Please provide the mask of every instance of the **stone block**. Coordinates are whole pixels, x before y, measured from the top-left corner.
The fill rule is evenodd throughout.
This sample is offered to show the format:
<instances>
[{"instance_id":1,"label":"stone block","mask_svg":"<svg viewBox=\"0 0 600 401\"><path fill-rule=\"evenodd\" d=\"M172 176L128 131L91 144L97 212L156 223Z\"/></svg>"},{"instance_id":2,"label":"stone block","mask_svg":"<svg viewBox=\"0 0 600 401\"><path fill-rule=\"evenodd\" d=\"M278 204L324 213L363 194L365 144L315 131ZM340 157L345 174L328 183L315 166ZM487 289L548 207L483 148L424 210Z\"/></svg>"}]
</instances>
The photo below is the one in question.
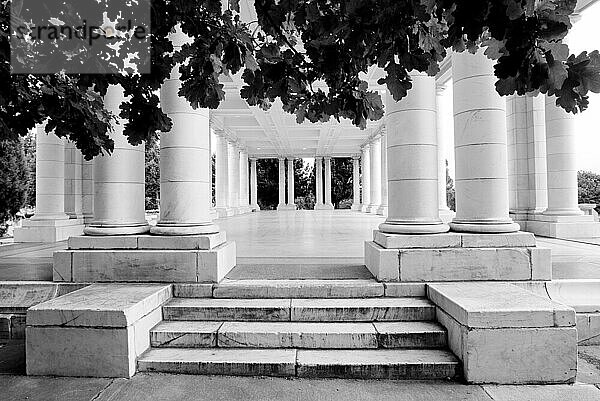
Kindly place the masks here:
<instances>
[{"instance_id":1,"label":"stone block","mask_svg":"<svg viewBox=\"0 0 600 401\"><path fill-rule=\"evenodd\" d=\"M112 281L133 282L197 282L197 256L195 251L147 250L142 251L134 250L74 250L72 255L73 265L73 281L80 282Z\"/></svg>"},{"instance_id":2,"label":"stone block","mask_svg":"<svg viewBox=\"0 0 600 401\"><path fill-rule=\"evenodd\" d=\"M559 280L546 283L547 291L551 299L573 307L577 313L600 313L600 280L591 279L587 280Z\"/></svg>"},{"instance_id":3,"label":"stone block","mask_svg":"<svg viewBox=\"0 0 600 401\"><path fill-rule=\"evenodd\" d=\"M462 241L461 246L465 248L507 248L530 247L535 247L536 245L535 237L532 233L522 232L517 232L513 233L493 234L477 234L465 233L461 234L461 239Z\"/></svg>"},{"instance_id":4,"label":"stone block","mask_svg":"<svg viewBox=\"0 0 600 401\"><path fill-rule=\"evenodd\" d=\"M396 249L386 249L375 243L370 241L365 241L365 264L369 271L376 277L378 281L399 281L399 261L398 263L399 251Z\"/></svg>"},{"instance_id":5,"label":"stone block","mask_svg":"<svg viewBox=\"0 0 600 401\"><path fill-rule=\"evenodd\" d=\"M291 299L291 321L317 321L321 322L348 321L370 322L375 321L414 321L431 320L436 310L431 303L426 300L414 298L367 298L363 299Z\"/></svg>"},{"instance_id":6,"label":"stone block","mask_svg":"<svg viewBox=\"0 0 600 401\"><path fill-rule=\"evenodd\" d=\"M552 274L551 251L549 248L536 247L534 248L530 248L531 256L531 280L552 280Z\"/></svg>"},{"instance_id":7,"label":"stone block","mask_svg":"<svg viewBox=\"0 0 600 401\"><path fill-rule=\"evenodd\" d=\"M152 347L181 347L190 348L213 347L217 347L217 332L223 323L219 322L185 321L163 321L150 331L150 338Z\"/></svg>"},{"instance_id":8,"label":"stone block","mask_svg":"<svg viewBox=\"0 0 600 401\"><path fill-rule=\"evenodd\" d=\"M132 235L101 236L87 236L78 236L70 237L68 241L68 249L75 250L88 249L86 250L95 249L136 249L138 246L138 236Z\"/></svg>"},{"instance_id":9,"label":"stone block","mask_svg":"<svg viewBox=\"0 0 600 401\"><path fill-rule=\"evenodd\" d=\"M531 280L530 250L526 248L450 248L448 249L422 249L400 250L399 260L400 276L400 281L424 282L437 281L462 281L485 280Z\"/></svg>"},{"instance_id":10,"label":"stone block","mask_svg":"<svg viewBox=\"0 0 600 401\"><path fill-rule=\"evenodd\" d=\"M384 283L386 297L426 297L426 284L422 283Z\"/></svg>"},{"instance_id":11,"label":"stone block","mask_svg":"<svg viewBox=\"0 0 600 401\"><path fill-rule=\"evenodd\" d=\"M538 327L551 327L559 325L573 326L574 319L574 310L565 306L557 304L550 299L541 297L512 285L504 283L437 283L428 285L428 296L430 300L460 323L470 328ZM556 315L561 316L557 320Z\"/></svg>"},{"instance_id":12,"label":"stone block","mask_svg":"<svg viewBox=\"0 0 600 401\"><path fill-rule=\"evenodd\" d=\"M72 281L72 252L68 251L55 251L53 255L53 265L52 269L53 277L53 281L58 282L68 282Z\"/></svg>"},{"instance_id":13,"label":"stone block","mask_svg":"<svg viewBox=\"0 0 600 401\"><path fill-rule=\"evenodd\" d=\"M197 282L220 282L236 265L236 246L235 242L227 242L207 251L197 251Z\"/></svg>"},{"instance_id":14,"label":"stone block","mask_svg":"<svg viewBox=\"0 0 600 401\"><path fill-rule=\"evenodd\" d=\"M220 232L215 234L203 235L175 236L157 236L147 235L138 237L138 249L163 249L186 250L209 250L226 242L226 232Z\"/></svg>"},{"instance_id":15,"label":"stone block","mask_svg":"<svg viewBox=\"0 0 600 401\"><path fill-rule=\"evenodd\" d=\"M92 284L92 285L66 295L32 307L27 312L27 322L29 326L96 327L126 327L137 321L153 310L159 307L171 297L171 286L166 284Z\"/></svg>"},{"instance_id":16,"label":"stone block","mask_svg":"<svg viewBox=\"0 0 600 401\"><path fill-rule=\"evenodd\" d=\"M451 353L441 350L391 350L386 350L297 350L297 377L322 378L326 377L347 379L354 378L387 379L445 379L457 377L460 369L459 362Z\"/></svg>"},{"instance_id":17,"label":"stone block","mask_svg":"<svg viewBox=\"0 0 600 401\"><path fill-rule=\"evenodd\" d=\"M19 313L25 313L30 307L49 300L56 297L58 285L51 282L0 282L0 313L10 314Z\"/></svg>"},{"instance_id":18,"label":"stone block","mask_svg":"<svg viewBox=\"0 0 600 401\"><path fill-rule=\"evenodd\" d=\"M384 284L369 280L319 280L308 279L304 280L224 280L214 288L214 298L354 298L381 297L384 293Z\"/></svg>"},{"instance_id":19,"label":"stone block","mask_svg":"<svg viewBox=\"0 0 600 401\"><path fill-rule=\"evenodd\" d=\"M280 376L295 376L296 370L296 349L244 349L242 353L241 349L194 349L158 348L151 350L138 359L139 370L143 372L158 371L168 373L215 375Z\"/></svg>"},{"instance_id":20,"label":"stone block","mask_svg":"<svg viewBox=\"0 0 600 401\"><path fill-rule=\"evenodd\" d=\"M225 299L191 298L175 298L163 307L163 311L165 320L194 320L217 321L239 320L244 321L290 321L290 305L291 301L288 299Z\"/></svg>"},{"instance_id":21,"label":"stone block","mask_svg":"<svg viewBox=\"0 0 600 401\"><path fill-rule=\"evenodd\" d=\"M409 235L411 234L394 234L384 233L378 230L374 230L374 242L386 249L408 249L431 248L453 248L461 246L461 234L455 233L431 234Z\"/></svg>"},{"instance_id":22,"label":"stone block","mask_svg":"<svg viewBox=\"0 0 600 401\"><path fill-rule=\"evenodd\" d=\"M213 293L213 284L197 283L174 283L173 286L173 296L181 298L211 298Z\"/></svg>"},{"instance_id":23,"label":"stone block","mask_svg":"<svg viewBox=\"0 0 600 401\"><path fill-rule=\"evenodd\" d=\"M224 322L218 332L218 347L279 348L306 348L329 349L378 348L376 333L372 323L308 323L286 322Z\"/></svg>"}]
</instances>

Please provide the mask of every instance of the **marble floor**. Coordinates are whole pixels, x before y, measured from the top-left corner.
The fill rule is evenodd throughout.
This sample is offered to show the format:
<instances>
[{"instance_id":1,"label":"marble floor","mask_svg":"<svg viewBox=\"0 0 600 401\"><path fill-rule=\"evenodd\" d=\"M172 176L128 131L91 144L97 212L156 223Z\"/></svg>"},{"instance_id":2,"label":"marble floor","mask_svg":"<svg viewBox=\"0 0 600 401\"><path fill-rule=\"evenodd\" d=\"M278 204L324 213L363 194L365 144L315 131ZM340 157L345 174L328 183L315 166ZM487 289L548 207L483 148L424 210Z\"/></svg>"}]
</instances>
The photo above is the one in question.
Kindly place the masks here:
<instances>
[{"instance_id":1,"label":"marble floor","mask_svg":"<svg viewBox=\"0 0 600 401\"><path fill-rule=\"evenodd\" d=\"M244 270L234 269L231 278L254 278L280 274L287 275L291 278L309 278L317 268L321 278L355 278L369 276L363 265L363 241L372 239L372 231L383 221L383 217L347 210L323 211L264 211L220 219L215 222L227 233L228 239L237 242L238 265L244 265ZM52 252L66 247L66 241L53 244L0 244L0 280L51 280ZM600 244L538 237L538 245L552 248L553 274L555 279L600 279ZM274 266L288 265L285 273Z\"/></svg>"}]
</instances>

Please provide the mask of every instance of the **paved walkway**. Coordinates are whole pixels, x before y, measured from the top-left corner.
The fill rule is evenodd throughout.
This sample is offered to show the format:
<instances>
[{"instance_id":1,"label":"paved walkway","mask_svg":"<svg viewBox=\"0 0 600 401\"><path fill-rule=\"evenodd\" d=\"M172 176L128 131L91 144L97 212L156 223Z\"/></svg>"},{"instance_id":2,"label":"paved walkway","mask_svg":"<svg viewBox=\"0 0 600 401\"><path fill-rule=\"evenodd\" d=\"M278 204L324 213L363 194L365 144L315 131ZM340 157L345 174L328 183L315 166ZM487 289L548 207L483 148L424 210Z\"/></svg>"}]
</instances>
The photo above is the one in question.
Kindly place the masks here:
<instances>
[{"instance_id":1,"label":"paved walkway","mask_svg":"<svg viewBox=\"0 0 600 401\"><path fill-rule=\"evenodd\" d=\"M383 400L430 401L480 401L596 401L600 400L600 347L580 347L580 372L577 384L573 385L522 386L472 385L451 382L429 381L390 381L364 380L260 378L150 374L139 374L130 379L28 377L20 375L0 375L0 400L15 401L121 401L188 400L233 401L265 401L269 400L286 401L312 400L319 401L379 401ZM4 349L0 345L0 355Z\"/></svg>"}]
</instances>

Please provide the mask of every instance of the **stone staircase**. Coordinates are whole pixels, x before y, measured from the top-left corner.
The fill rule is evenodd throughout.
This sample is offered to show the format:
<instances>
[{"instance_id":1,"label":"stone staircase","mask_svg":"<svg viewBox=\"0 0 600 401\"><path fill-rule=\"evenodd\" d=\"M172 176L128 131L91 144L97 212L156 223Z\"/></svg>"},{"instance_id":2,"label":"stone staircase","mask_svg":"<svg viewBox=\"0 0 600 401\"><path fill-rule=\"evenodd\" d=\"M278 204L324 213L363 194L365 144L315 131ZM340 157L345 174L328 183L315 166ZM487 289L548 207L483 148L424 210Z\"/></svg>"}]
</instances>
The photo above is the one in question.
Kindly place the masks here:
<instances>
[{"instance_id":1,"label":"stone staircase","mask_svg":"<svg viewBox=\"0 0 600 401\"><path fill-rule=\"evenodd\" d=\"M175 285L175 296L163 308L163 321L150 331L151 348L138 359L138 371L195 374L251 375L277 376L400 379L454 379L460 376L460 362L446 347L446 330L435 321L435 306L426 299L419 297L385 297L384 285L373 280L226 280L218 285L186 284Z\"/></svg>"}]
</instances>

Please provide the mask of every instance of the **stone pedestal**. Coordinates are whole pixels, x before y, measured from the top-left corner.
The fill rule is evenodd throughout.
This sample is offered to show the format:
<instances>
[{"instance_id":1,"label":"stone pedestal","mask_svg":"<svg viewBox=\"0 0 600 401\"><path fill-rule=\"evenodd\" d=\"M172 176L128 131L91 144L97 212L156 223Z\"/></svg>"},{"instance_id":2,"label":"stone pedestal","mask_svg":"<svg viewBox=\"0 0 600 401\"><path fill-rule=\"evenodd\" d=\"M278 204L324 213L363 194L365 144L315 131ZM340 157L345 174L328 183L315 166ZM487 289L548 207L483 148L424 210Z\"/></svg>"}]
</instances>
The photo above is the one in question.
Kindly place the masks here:
<instances>
[{"instance_id":1,"label":"stone pedestal","mask_svg":"<svg viewBox=\"0 0 600 401\"><path fill-rule=\"evenodd\" d=\"M471 234L453 233L409 235L405 234L390 234L375 230L373 241L365 242L365 264L374 276L381 281L421 282L444 281L511 281L552 280L550 249L537 247L534 236L530 233L520 232L508 234Z\"/></svg>"},{"instance_id":2,"label":"stone pedestal","mask_svg":"<svg viewBox=\"0 0 600 401\"><path fill-rule=\"evenodd\" d=\"M81 236L69 238L68 250L54 252L54 281L81 282L218 282L236 265L236 248L234 242L227 241L224 231L216 234L202 235L168 236L136 235L101 237Z\"/></svg>"}]
</instances>

